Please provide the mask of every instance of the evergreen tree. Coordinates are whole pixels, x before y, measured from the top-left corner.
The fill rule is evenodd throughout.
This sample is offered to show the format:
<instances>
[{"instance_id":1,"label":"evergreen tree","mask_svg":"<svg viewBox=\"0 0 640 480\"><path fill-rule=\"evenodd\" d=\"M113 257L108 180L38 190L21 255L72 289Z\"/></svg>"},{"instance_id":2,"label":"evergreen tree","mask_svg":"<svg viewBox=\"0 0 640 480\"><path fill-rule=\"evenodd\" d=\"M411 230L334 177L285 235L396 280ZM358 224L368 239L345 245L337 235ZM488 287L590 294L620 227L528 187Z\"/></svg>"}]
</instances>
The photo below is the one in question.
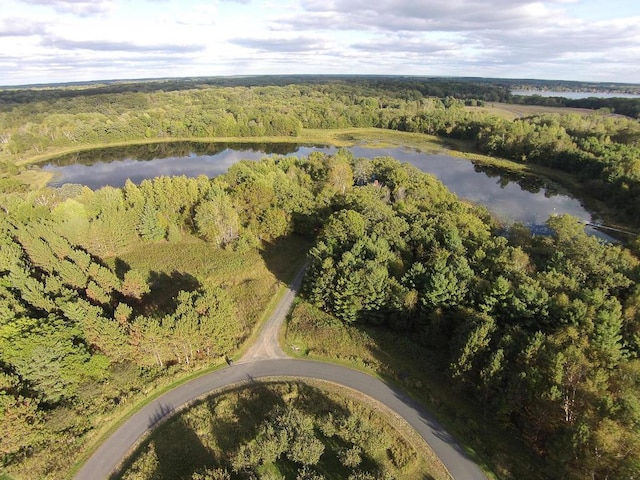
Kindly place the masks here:
<instances>
[{"instance_id":1,"label":"evergreen tree","mask_svg":"<svg viewBox=\"0 0 640 480\"><path fill-rule=\"evenodd\" d=\"M166 232L162 226L158 211L149 203L146 203L137 225L137 228L141 238L147 241L156 241L164 239Z\"/></svg>"}]
</instances>

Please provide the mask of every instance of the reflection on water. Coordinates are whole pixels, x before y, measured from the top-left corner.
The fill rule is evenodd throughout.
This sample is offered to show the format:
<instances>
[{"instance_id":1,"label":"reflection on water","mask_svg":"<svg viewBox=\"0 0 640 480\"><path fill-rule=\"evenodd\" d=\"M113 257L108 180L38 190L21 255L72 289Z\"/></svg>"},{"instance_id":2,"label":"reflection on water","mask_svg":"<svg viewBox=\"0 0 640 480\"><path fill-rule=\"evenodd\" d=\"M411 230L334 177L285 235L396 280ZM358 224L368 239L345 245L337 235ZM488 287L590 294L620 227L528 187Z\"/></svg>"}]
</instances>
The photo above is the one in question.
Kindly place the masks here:
<instances>
[{"instance_id":1,"label":"reflection on water","mask_svg":"<svg viewBox=\"0 0 640 480\"><path fill-rule=\"evenodd\" d=\"M316 146L303 146L287 143L253 144L213 144L193 142L180 142L99 149L60 157L41 168L56 173L56 180L52 185L60 185L64 183L78 183L94 189L107 185L122 187L128 177L136 184L145 179L161 176L185 175L191 178L202 174L212 177L225 173L230 166L241 160L258 160L266 156L287 155L305 156L314 151L330 154L337 152L336 147ZM371 148L358 146L349 148L355 157L372 158L382 156L389 156L411 164L435 176L460 197L485 206L504 223L520 222L539 232L544 232L544 224L550 215L566 213L585 221L592 220L591 216L576 199L552 184L536 177L507 173L493 167L475 165L469 161L442 154L428 154L405 148Z\"/></svg>"},{"instance_id":2,"label":"reflection on water","mask_svg":"<svg viewBox=\"0 0 640 480\"><path fill-rule=\"evenodd\" d=\"M175 159L204 156L216 156L227 150L241 151L258 153L260 157L266 154L270 155L275 154L285 155L295 153L301 146L291 143L231 143L175 142L136 145L99 148L86 151L64 155L51 160L47 163L54 166L65 166L79 164L90 166L100 162L109 163L126 159L144 161L149 161L163 159Z\"/></svg>"},{"instance_id":3,"label":"reflection on water","mask_svg":"<svg viewBox=\"0 0 640 480\"><path fill-rule=\"evenodd\" d=\"M300 151L300 145L288 143L272 143L268 144L236 143L232 144L220 143L181 142L103 148L61 156L44 165L41 169L54 172L55 178L51 185L56 186L65 183L77 183L95 189L108 185L121 188L127 179L139 184L144 179L162 176L173 176L184 175L188 177L195 177L201 175L212 177L225 173L230 166L243 159L258 160L265 156L293 154Z\"/></svg>"}]
</instances>

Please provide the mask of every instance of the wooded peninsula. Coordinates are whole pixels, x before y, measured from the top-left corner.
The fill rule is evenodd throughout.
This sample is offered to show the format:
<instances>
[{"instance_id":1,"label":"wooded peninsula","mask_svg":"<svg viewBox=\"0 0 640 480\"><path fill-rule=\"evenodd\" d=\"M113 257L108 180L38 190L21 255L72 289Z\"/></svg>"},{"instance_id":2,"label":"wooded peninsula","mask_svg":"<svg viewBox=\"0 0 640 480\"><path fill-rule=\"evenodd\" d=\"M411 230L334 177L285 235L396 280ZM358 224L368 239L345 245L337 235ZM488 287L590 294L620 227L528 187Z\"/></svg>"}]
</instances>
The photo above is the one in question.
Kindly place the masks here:
<instances>
[{"instance_id":1,"label":"wooded peninsula","mask_svg":"<svg viewBox=\"0 0 640 480\"><path fill-rule=\"evenodd\" d=\"M503 226L485 208L459 199L432 176L389 157L358 158L345 148L332 155L316 152L304 157L274 156L258 162L240 161L216 178L163 177L94 190L76 184L49 187L37 163L68 153L108 146L175 141L286 141L346 139L359 129L416 133L460 155L505 168L552 177L610 222L635 232L640 226L640 99L587 99L582 104L513 96L501 82L393 77L252 77L236 79L181 79L0 90L0 425L0 479L67 478L108 430L146 398L197 372L217 367L238 354L259 325L278 290L309 259L303 290L291 313L284 338L300 355L342 362L400 384L441 419L492 478L640 478L640 236L627 236L617 245L586 235L583 224L566 215L548 218L549 235L535 235L522 225ZM260 478L255 465L230 454L215 467L230 478ZM199 464L184 478L208 478Z\"/></svg>"}]
</instances>

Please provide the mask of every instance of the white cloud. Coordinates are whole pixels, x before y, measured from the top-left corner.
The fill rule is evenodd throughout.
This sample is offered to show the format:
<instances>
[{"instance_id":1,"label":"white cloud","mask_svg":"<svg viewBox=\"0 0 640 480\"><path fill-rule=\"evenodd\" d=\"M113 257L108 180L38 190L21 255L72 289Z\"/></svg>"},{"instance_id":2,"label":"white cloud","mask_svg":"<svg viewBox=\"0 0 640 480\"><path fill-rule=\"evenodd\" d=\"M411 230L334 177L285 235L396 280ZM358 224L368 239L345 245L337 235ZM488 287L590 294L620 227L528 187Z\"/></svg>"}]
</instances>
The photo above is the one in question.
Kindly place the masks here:
<instances>
[{"instance_id":1,"label":"white cloud","mask_svg":"<svg viewBox=\"0 0 640 480\"><path fill-rule=\"evenodd\" d=\"M319 40L303 37L297 37L293 38L239 38L230 40L230 42L239 46L261 51L270 52L299 52L318 51L324 48Z\"/></svg>"},{"instance_id":2,"label":"white cloud","mask_svg":"<svg viewBox=\"0 0 640 480\"><path fill-rule=\"evenodd\" d=\"M43 45L54 47L61 50L87 50L99 52L127 52L125 53L140 52L160 53L169 54L174 53L178 54L198 52L205 48L201 45L177 44L139 44L131 42L107 40L74 40L62 38L50 37L43 41Z\"/></svg>"},{"instance_id":3,"label":"white cloud","mask_svg":"<svg viewBox=\"0 0 640 480\"><path fill-rule=\"evenodd\" d=\"M0 19L0 37L19 36L30 36L44 34L46 31L46 27L44 23L40 22L35 22L29 19L16 17L7 17L9 18Z\"/></svg>"},{"instance_id":4,"label":"white cloud","mask_svg":"<svg viewBox=\"0 0 640 480\"><path fill-rule=\"evenodd\" d=\"M63 13L69 13L77 15L84 16L99 14L106 12L112 9L114 5L114 0L20 0L27 4L44 6L53 8L56 12Z\"/></svg>"},{"instance_id":5,"label":"white cloud","mask_svg":"<svg viewBox=\"0 0 640 480\"><path fill-rule=\"evenodd\" d=\"M279 73L347 73L530 77L637 82L640 76L640 3L620 0L544 0L272 0L265 2L245 0L4 0L0 16L0 81L0 85L44 81L50 78L72 81L82 78L126 78L155 75L160 76Z\"/></svg>"},{"instance_id":6,"label":"white cloud","mask_svg":"<svg viewBox=\"0 0 640 480\"><path fill-rule=\"evenodd\" d=\"M532 24L533 22L550 21L560 11L540 2L532 1L494 0L490 2L471 0L464 1L454 0L444 2L439 0L378 0L374 2L367 0L302 0L301 5L304 14L289 15L282 19L288 27L305 29L310 28L339 29L369 29L387 31L467 31L506 28Z\"/></svg>"}]
</instances>

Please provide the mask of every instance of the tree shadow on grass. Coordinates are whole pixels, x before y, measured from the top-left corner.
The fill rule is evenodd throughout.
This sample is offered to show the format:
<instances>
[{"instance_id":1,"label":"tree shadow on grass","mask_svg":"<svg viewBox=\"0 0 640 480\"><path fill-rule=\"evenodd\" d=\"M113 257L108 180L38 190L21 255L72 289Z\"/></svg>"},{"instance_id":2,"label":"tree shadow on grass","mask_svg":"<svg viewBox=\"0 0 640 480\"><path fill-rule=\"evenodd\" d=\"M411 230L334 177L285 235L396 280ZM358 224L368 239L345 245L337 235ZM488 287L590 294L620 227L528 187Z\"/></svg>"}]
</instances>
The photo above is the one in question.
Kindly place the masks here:
<instances>
[{"instance_id":1,"label":"tree shadow on grass","mask_svg":"<svg viewBox=\"0 0 640 480\"><path fill-rule=\"evenodd\" d=\"M164 313L176 311L177 303L176 297L180 291L194 291L201 288L201 283L191 274L175 271L169 274L162 272L150 271L148 283L150 287L150 293L144 298L147 305L147 311L155 313Z\"/></svg>"},{"instance_id":2,"label":"tree shadow on grass","mask_svg":"<svg viewBox=\"0 0 640 480\"><path fill-rule=\"evenodd\" d=\"M149 451L155 452L156 463L151 465L139 467L144 478L159 480L190 479L195 472L215 466L216 460L212 452L206 447L193 429L186 423L181 415L177 415L167 420L165 419L174 413L174 406L161 404L148 419L149 428L157 428L134 452L124 463L120 469L109 478L113 480L122 478L126 472L130 470L139 456Z\"/></svg>"},{"instance_id":3,"label":"tree shadow on grass","mask_svg":"<svg viewBox=\"0 0 640 480\"><path fill-rule=\"evenodd\" d=\"M114 261L114 271L117 277L121 280L123 280L125 275L131 268L129 264L125 261L118 257L116 257Z\"/></svg>"},{"instance_id":4,"label":"tree shadow on grass","mask_svg":"<svg viewBox=\"0 0 640 480\"><path fill-rule=\"evenodd\" d=\"M225 461L230 464L231 454L235 452L239 446L251 440L256 430L272 408L284 405L282 399L271 390L263 382L253 382L249 385L243 384L224 392L225 394L245 392L233 406L231 411L223 417L217 414L219 408L226 408L219 402L223 401L221 396L213 396L206 400L207 406L211 414L212 421L210 425L210 429L217 445L226 455Z\"/></svg>"},{"instance_id":5,"label":"tree shadow on grass","mask_svg":"<svg viewBox=\"0 0 640 480\"><path fill-rule=\"evenodd\" d=\"M294 234L286 237L282 237L271 242L264 242L262 247L260 253L269 271L275 276L277 280L285 284L290 283L299 269L304 263L307 257L307 253L313 244L312 240L300 235Z\"/></svg>"},{"instance_id":6,"label":"tree shadow on grass","mask_svg":"<svg viewBox=\"0 0 640 480\"><path fill-rule=\"evenodd\" d=\"M158 459L157 469L152 478L165 479L191 478L194 472L215 466L216 460L211 451L204 446L198 436L178 415L169 426L171 434L166 436L158 435L152 443Z\"/></svg>"},{"instance_id":7,"label":"tree shadow on grass","mask_svg":"<svg viewBox=\"0 0 640 480\"><path fill-rule=\"evenodd\" d=\"M154 271L149 272L147 282L150 292L144 296L141 300L135 301L129 298L128 303L136 303L146 314L155 313L168 313L174 311L177 306L176 297L180 291L193 291L202 287L201 283L191 274L174 270L169 274L164 272ZM124 280L126 273L131 270L131 266L125 261L118 257L115 257L113 269L116 275L120 280Z\"/></svg>"}]
</instances>

